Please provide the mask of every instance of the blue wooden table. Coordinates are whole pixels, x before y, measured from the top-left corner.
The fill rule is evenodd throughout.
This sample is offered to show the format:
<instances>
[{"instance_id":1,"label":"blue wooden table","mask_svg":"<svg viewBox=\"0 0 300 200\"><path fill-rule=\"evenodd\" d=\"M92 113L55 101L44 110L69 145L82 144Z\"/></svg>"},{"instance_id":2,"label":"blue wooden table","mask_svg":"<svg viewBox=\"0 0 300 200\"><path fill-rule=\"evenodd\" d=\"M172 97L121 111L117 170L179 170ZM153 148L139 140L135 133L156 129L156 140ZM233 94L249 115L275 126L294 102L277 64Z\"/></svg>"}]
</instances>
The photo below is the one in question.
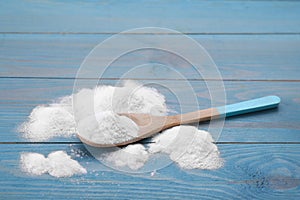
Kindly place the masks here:
<instances>
[{"instance_id":1,"label":"blue wooden table","mask_svg":"<svg viewBox=\"0 0 300 200\"><path fill-rule=\"evenodd\" d=\"M232 0L208 1L196 0L170 1L166 0L100 1L17 1L0 1L0 166L0 199L135 199L283 199L300 199L300 32L300 1L248 1ZM203 45L214 59L223 77L227 95L227 102L231 103L267 95L278 95L283 100L278 109L227 119L221 135L217 142L222 156L226 161L224 167L217 170L182 170L175 163L157 171L154 177L149 173L135 174L123 173L103 166L89 154L77 138L56 138L44 143L30 142L20 136L15 130L27 117L36 105L50 103L52 99L71 94L76 72L84 58L96 45L113 34L127 29L146 26L157 26L175 29L188 35ZM38 152L46 155L55 150L64 150L74 156L71 152L78 151L83 153L82 157L76 158L89 172L85 175L58 179L45 175L37 177L27 175L20 170L19 163L20 152ZM181 71L187 76L196 92L199 101L204 109L210 102L209 95L205 89L203 80L196 78L189 67L182 67ZM150 77L173 83L183 94L185 90L180 80L169 79L153 67L147 74L142 74L137 78L141 81ZM127 69L124 63L106 74L104 79L113 84L120 71ZM178 111L179 105L167 96L167 100L174 110Z\"/></svg>"}]
</instances>

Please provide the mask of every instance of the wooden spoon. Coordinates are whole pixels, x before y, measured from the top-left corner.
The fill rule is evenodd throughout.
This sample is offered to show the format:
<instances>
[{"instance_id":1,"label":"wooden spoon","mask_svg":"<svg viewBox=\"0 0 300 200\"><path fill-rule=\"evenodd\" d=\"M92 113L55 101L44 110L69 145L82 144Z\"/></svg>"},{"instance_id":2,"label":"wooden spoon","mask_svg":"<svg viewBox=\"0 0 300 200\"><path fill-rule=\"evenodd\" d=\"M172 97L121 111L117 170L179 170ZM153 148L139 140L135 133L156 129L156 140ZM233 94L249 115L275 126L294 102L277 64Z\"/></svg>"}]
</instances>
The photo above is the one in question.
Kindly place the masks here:
<instances>
[{"instance_id":1,"label":"wooden spoon","mask_svg":"<svg viewBox=\"0 0 300 200\"><path fill-rule=\"evenodd\" d=\"M119 114L129 117L139 126L138 136L130 140L125 141L120 143L112 144L100 144L86 139L78 134L78 136L82 142L91 146L96 147L106 147L121 146L125 145L153 136L161 131L178 125L206 121L213 119L238 115L247 113L254 112L277 107L280 102L280 98L276 96L268 96L260 98L251 100L215 108L211 108L188 113L170 116L155 116L148 114L126 113Z\"/></svg>"}]
</instances>

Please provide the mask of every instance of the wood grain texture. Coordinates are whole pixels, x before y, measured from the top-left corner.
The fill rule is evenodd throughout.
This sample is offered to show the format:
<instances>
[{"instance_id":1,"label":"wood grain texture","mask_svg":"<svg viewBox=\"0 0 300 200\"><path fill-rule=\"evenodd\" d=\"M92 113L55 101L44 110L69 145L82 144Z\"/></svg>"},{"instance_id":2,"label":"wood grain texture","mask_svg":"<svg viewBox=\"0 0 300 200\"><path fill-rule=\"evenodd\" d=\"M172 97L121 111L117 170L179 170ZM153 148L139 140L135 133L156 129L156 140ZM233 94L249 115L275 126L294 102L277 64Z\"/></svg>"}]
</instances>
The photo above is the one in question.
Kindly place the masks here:
<instances>
[{"instance_id":1,"label":"wood grain texture","mask_svg":"<svg viewBox=\"0 0 300 200\"><path fill-rule=\"evenodd\" d=\"M212 35L191 35L190 37L198 42L207 50L218 67L223 79L240 80L299 80L300 74L299 68L300 64L299 56L300 54L300 38L296 35ZM84 59L93 48L102 41L112 35L30 35L2 34L0 41L0 77L49 77L74 78L76 73ZM142 63L150 62L151 60L158 59L163 63L168 63L169 66L177 70L187 79L197 79L202 78L195 71L192 66L176 56L159 51L149 51L141 51L125 56L115 62L105 73L102 77L109 78L117 78L134 67ZM142 73L131 74L129 78L153 78L170 79L174 78L166 67L153 64L146 67ZM191 52L188 47L181 47L185 48L187 53L195 55L199 52ZM105 60L105 57L99 59ZM90 78L99 78L97 76Z\"/></svg>"},{"instance_id":2,"label":"wood grain texture","mask_svg":"<svg viewBox=\"0 0 300 200\"><path fill-rule=\"evenodd\" d=\"M162 1L153 0L149 1L145 0L139 1L118 1L110 0L98 2L94 1L78 1L74 2L64 1L23 1L12 0L8 1L1 1L0 8L0 32L42 32L49 33L53 32L62 33L68 32L81 33L92 33L97 32L101 33L112 32L117 32L137 27L156 26L171 28L186 33L300 33L299 17L300 3L297 1L244 1L240 0L230 1L223 0L219 1L207 1L187 0L181 1L177 0L171 2L166 0Z\"/></svg>"},{"instance_id":3,"label":"wood grain texture","mask_svg":"<svg viewBox=\"0 0 300 200\"><path fill-rule=\"evenodd\" d=\"M225 82L225 86L227 95L227 104L229 104L264 96L271 95L277 95L283 99L278 109L276 109L229 118L227 119L222 133L218 141L226 142L299 142L300 119L298 114L300 111L299 101L300 97L299 82L234 82ZM56 79L0 79L0 94L1 92L0 105L0 142L26 141L16 132L16 128L25 121L33 108L38 105L51 103L57 98L72 94L73 80ZM195 110L195 105L191 105L190 100L194 94L186 88L182 81L165 81L156 82L162 85L167 84L177 90L173 91L179 97L181 97L181 103L177 100L172 93L165 88L157 86L157 89L166 96L167 104L171 110L178 112L190 112ZM204 81L191 81L192 87L200 104L198 108L203 109L210 107L211 102L209 93ZM76 138L68 139L56 138L52 141L78 141ZM105 84L113 84L117 81L107 80ZM202 124L200 128L206 129L209 124Z\"/></svg>"},{"instance_id":4,"label":"wood grain texture","mask_svg":"<svg viewBox=\"0 0 300 200\"><path fill-rule=\"evenodd\" d=\"M299 160L300 150L300 145L218 145L222 156L226 161L224 167L218 170L182 170L176 164L172 164L164 168L157 171L153 177L150 173L136 174L128 174L116 171L104 166L90 156L86 151L82 145L18 145L12 144L8 145L0 144L0 174L1 180L0 197L12 199L18 198L27 199L54 198L58 199L68 197L74 199L131 199L137 197L140 199L163 199L167 198L178 199L284 199L299 199L299 193L300 176L299 172L300 164ZM67 152L88 170L88 174L74 177L57 179L48 175L38 176L29 176L21 171L19 165L19 157L21 152L38 152L45 155L56 150L63 150ZM81 157L75 157L79 153Z\"/></svg>"},{"instance_id":5,"label":"wood grain texture","mask_svg":"<svg viewBox=\"0 0 300 200\"><path fill-rule=\"evenodd\" d=\"M10 0L0 2L0 175L0 199L184 199L300 199L300 116L300 89L300 58L300 1L264 1L220 0L207 1L203 0L163 1L150 0L132 1L77 1L53 0L41 1L37 0L25 1ZM283 101L277 109L227 119L222 133L217 139L217 143L225 162L224 168L216 170L182 170L175 163L157 171L153 177L150 173L131 174L115 171L102 165L88 154L77 138L56 138L45 143L37 144L29 143L16 132L17 126L24 122L33 108L38 105L51 103L52 100L71 93L75 74L84 58L96 45L113 34L128 29L147 26L156 26L170 28L186 33L206 48L218 66L225 81L228 104L268 95L279 95ZM89 170L87 175L58 179L45 175L39 177L31 176L22 172L19 166L19 157L21 152L37 152L45 155L56 150L65 150ZM116 63L105 75L105 83L114 84L120 75L140 62L139 58L162 58L191 81L192 87L202 110L211 104L210 95L204 82L194 72L192 66L162 52L140 52ZM172 93L162 87L157 88L166 95L169 107L176 112L193 111L194 107L189 101L190 93L182 80L174 80L171 71L156 64L130 76L144 82L148 79L156 79L158 83L167 83L177 90L178 96L184 97L180 103ZM209 123L200 124L200 129L207 129ZM187 52L192 55L198 52Z\"/></svg>"}]
</instances>

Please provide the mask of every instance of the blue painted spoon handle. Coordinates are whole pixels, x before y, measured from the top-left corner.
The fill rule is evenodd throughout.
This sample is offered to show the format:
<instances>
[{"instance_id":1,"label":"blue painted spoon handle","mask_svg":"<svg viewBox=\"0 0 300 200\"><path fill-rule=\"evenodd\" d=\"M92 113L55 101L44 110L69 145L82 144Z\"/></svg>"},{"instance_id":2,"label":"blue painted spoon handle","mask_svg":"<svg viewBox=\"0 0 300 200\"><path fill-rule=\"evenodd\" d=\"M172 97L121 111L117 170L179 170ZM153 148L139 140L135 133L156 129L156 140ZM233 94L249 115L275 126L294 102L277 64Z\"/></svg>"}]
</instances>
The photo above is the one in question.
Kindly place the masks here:
<instances>
[{"instance_id":1,"label":"blue painted spoon handle","mask_svg":"<svg viewBox=\"0 0 300 200\"><path fill-rule=\"evenodd\" d=\"M217 108L218 111L220 116L228 117L242 114L259 111L277 107L278 106L280 102L280 98L277 96L267 96L265 97L259 98L251 100L241 102L233 104L222 106Z\"/></svg>"},{"instance_id":2,"label":"blue painted spoon handle","mask_svg":"<svg viewBox=\"0 0 300 200\"><path fill-rule=\"evenodd\" d=\"M227 117L243 114L253 112L264 110L277 107L280 102L280 98L277 96L267 96L265 97L259 98L228 105L222 106L215 108L211 108L183 114L171 117L169 121L170 121L171 126L173 124L187 124L197 122L205 121L218 118ZM168 123L165 127L169 127Z\"/></svg>"}]
</instances>

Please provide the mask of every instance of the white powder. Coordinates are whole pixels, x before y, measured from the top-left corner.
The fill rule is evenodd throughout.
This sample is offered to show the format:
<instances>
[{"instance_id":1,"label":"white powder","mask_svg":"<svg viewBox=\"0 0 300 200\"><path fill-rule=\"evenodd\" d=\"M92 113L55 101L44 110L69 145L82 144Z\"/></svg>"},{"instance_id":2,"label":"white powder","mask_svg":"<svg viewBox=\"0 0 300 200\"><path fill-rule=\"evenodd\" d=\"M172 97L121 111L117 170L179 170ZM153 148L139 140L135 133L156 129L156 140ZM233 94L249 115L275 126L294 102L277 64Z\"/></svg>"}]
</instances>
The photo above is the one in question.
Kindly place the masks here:
<instances>
[{"instance_id":1,"label":"white powder","mask_svg":"<svg viewBox=\"0 0 300 200\"><path fill-rule=\"evenodd\" d=\"M81 166L76 160L74 160L68 155L63 151L57 151L49 154L47 160L48 158L49 167L48 172L51 176L58 177L69 177L75 174L85 174L87 173L86 169Z\"/></svg>"},{"instance_id":2,"label":"white powder","mask_svg":"<svg viewBox=\"0 0 300 200\"><path fill-rule=\"evenodd\" d=\"M54 137L68 137L73 136L77 131L82 136L95 142L104 143L116 143L125 141L135 137L138 131L138 127L130 118L116 114L129 112L136 113L149 113L155 115L166 115L168 111L165 102L165 98L156 89L142 86L135 82L131 81L126 81L122 87L106 86L99 86L93 89L83 89L73 96L77 100L74 111L79 119L78 130L75 127L72 103L72 96L65 97L53 104L36 107L30 115L28 121L22 124L19 130L22 132L24 137L32 141L43 141L48 140ZM149 150L140 144L129 145L124 148L114 148L104 149L87 147L94 157L98 159L112 164L118 167L128 167L134 170L142 168L152 154L161 153L169 154L170 158L177 163L180 167L188 169L216 169L222 166L223 162L221 158L217 147L213 142L213 140L208 132L199 130L192 126L178 126L165 131L153 138L153 143L149 145ZM20 156L26 172L39 175L47 172L54 176L70 176L70 174L83 171L80 165L74 168L70 169L60 163L56 162L56 156L66 160L67 155L62 156L62 153L57 153L52 158L51 154L46 158L39 154L23 154L27 156ZM46 167L44 159L53 161L51 169ZM90 97L94 97L94 103L86 102ZM89 110L93 110L93 113L88 113ZM55 170L58 168L62 169L59 171Z\"/></svg>"},{"instance_id":3,"label":"white powder","mask_svg":"<svg viewBox=\"0 0 300 200\"><path fill-rule=\"evenodd\" d=\"M145 149L143 145L139 144L129 145L124 148L113 148L108 150L104 149L100 150L96 148L88 149L94 157L101 161L103 161L111 163L118 167L126 166L134 170L141 169L148 160L152 154L165 153L169 155L170 159L177 163L181 167L187 169L217 169L223 166L224 161L220 156L217 146L213 143L214 141L210 134L206 131L200 130L193 126L181 125L183 126L177 126L166 130L154 137L149 145L149 149Z\"/></svg>"},{"instance_id":4,"label":"white powder","mask_svg":"<svg viewBox=\"0 0 300 200\"><path fill-rule=\"evenodd\" d=\"M136 170L142 167L148 161L149 155L144 146L140 144L135 144L133 145L129 145L126 147L122 149L118 149L114 151L107 153L103 153L99 159L103 159L108 162L112 163L116 166L119 167L123 167L127 166L131 169Z\"/></svg>"},{"instance_id":5,"label":"white powder","mask_svg":"<svg viewBox=\"0 0 300 200\"><path fill-rule=\"evenodd\" d=\"M76 103L75 112L79 122L78 125L78 134L88 140L102 144L109 144L120 143L135 138L138 132L138 126L129 118L124 116L120 116L116 113L150 113L154 115L165 115L167 111L165 103L165 97L153 88L148 87L144 87L133 81L126 81L122 87L104 86L99 86L93 89L95 90L88 89L84 89L75 94ZM91 99L94 94L94 105L87 103L85 99ZM87 113L92 111L95 113ZM92 109L91 106L95 106Z\"/></svg>"},{"instance_id":6,"label":"white powder","mask_svg":"<svg viewBox=\"0 0 300 200\"><path fill-rule=\"evenodd\" d=\"M20 162L22 170L27 173L35 175L41 175L45 173L49 173L51 176L58 177L69 177L76 174L85 174L87 173L86 169L81 166L76 160L74 160L63 151L57 151L50 153L46 159L43 154L35 153L22 153L21 155Z\"/></svg>"},{"instance_id":7,"label":"white powder","mask_svg":"<svg viewBox=\"0 0 300 200\"><path fill-rule=\"evenodd\" d=\"M107 164L111 165L111 164L117 167L128 167L133 170L136 170L144 166L144 165L148 160L150 155L145 147L141 144L132 144L122 148L115 147L109 148L97 148L86 145L87 150L97 159Z\"/></svg>"},{"instance_id":8,"label":"white powder","mask_svg":"<svg viewBox=\"0 0 300 200\"><path fill-rule=\"evenodd\" d=\"M37 153L22 153L20 159L21 167L23 170L24 171L30 174L37 175L41 175L47 172L48 170L48 161L44 156L44 155Z\"/></svg>"},{"instance_id":9,"label":"white powder","mask_svg":"<svg viewBox=\"0 0 300 200\"><path fill-rule=\"evenodd\" d=\"M169 154L170 158L177 163L181 167L187 169L215 169L220 168L223 164L223 160L220 156L217 146L213 143L214 141L209 133L203 130L199 130L193 126L177 126L163 132L162 134L158 135L153 138L153 143L150 144L149 153L157 153L161 152Z\"/></svg>"},{"instance_id":10,"label":"white powder","mask_svg":"<svg viewBox=\"0 0 300 200\"><path fill-rule=\"evenodd\" d=\"M138 127L131 119L124 116L120 116L116 114L129 112L134 113L150 113L154 115L165 115L167 112L164 96L159 93L156 89L148 87L144 87L133 81L126 81L122 87L105 86L98 86L93 89L82 89L75 95L76 101L75 113L78 120L78 131L76 128L74 117L72 110L72 96L66 96L56 103L48 105L40 106L34 108L27 121L20 126L18 130L22 133L24 137L32 141L45 141L55 137L67 137L74 136L77 131L85 139L104 144L118 143L132 139L137 135ZM94 105L90 104L86 99L94 98ZM93 113L87 113L89 110L93 110Z\"/></svg>"},{"instance_id":11,"label":"white powder","mask_svg":"<svg viewBox=\"0 0 300 200\"><path fill-rule=\"evenodd\" d=\"M78 126L79 133L86 138L91 141L102 144L106 144L110 143L112 144L125 141L136 137L138 132L138 126L129 118L124 116L120 116L115 113L111 111L103 111L105 112L100 112L96 114L97 123L94 122L94 116L91 116L79 121Z\"/></svg>"},{"instance_id":12,"label":"white powder","mask_svg":"<svg viewBox=\"0 0 300 200\"><path fill-rule=\"evenodd\" d=\"M63 106L56 104L52 104L48 106L39 106L33 109L33 110L29 117L29 120L21 125L19 128L19 132L23 133L24 137L32 141L43 141L59 136L67 137L72 136L75 132L75 127L74 118L72 114Z\"/></svg>"}]
</instances>

